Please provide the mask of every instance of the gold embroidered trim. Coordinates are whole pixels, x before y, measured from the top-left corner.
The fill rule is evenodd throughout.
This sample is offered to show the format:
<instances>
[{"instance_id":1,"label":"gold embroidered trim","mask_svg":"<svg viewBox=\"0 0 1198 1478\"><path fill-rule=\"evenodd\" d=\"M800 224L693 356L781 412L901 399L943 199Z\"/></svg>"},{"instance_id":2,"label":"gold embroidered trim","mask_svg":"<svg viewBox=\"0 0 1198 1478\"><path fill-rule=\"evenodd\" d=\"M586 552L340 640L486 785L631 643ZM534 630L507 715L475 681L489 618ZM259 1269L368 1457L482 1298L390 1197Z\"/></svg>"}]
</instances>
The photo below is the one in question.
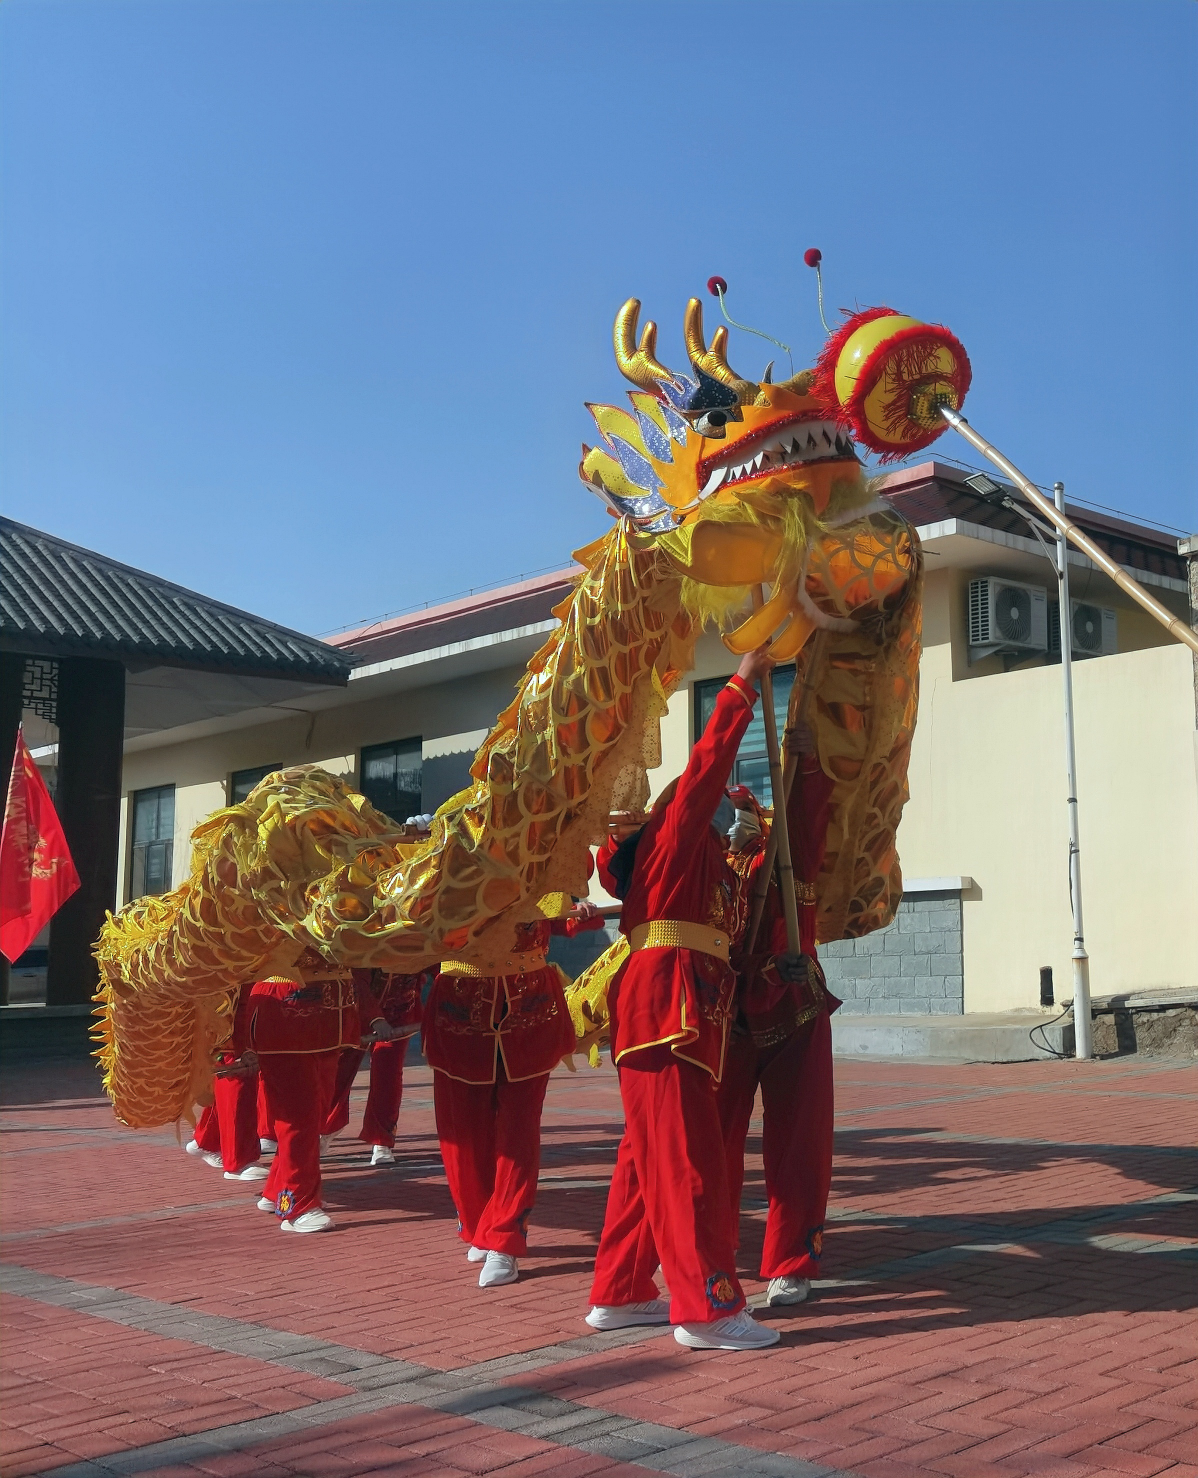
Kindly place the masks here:
<instances>
[{"instance_id":1,"label":"gold embroidered trim","mask_svg":"<svg viewBox=\"0 0 1198 1478\"><path fill-rule=\"evenodd\" d=\"M531 973L545 967L547 960L545 954L529 953L511 956L495 965L484 968L468 962L451 960L441 962L440 969L442 974L465 976L477 978L492 978Z\"/></svg>"},{"instance_id":2,"label":"gold embroidered trim","mask_svg":"<svg viewBox=\"0 0 1198 1478\"><path fill-rule=\"evenodd\" d=\"M687 948L715 956L725 962L729 962L729 939L726 932L693 922L670 920L653 920L635 927L629 937L630 948L633 952L648 948Z\"/></svg>"}]
</instances>

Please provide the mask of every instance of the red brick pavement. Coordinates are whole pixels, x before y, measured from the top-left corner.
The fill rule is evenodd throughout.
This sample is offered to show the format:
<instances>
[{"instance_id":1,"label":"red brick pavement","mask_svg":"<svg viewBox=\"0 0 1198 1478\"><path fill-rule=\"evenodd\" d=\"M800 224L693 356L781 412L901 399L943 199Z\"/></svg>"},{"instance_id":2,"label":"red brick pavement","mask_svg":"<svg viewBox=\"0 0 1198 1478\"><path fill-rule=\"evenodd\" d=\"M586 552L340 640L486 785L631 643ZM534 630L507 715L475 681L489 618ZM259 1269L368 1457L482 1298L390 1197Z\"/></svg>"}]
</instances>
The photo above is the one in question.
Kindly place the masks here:
<instances>
[{"instance_id":1,"label":"red brick pavement","mask_svg":"<svg viewBox=\"0 0 1198 1478\"><path fill-rule=\"evenodd\" d=\"M960 1067L840 1061L836 1174L819 1298L777 1318L784 1340L767 1354L707 1355L680 1350L668 1336L588 1353L505 1379L576 1405L876 1478L934 1473L949 1478L1198 1477L1198 1201L1162 1198L1197 1189L1198 1087L1192 1067L1125 1059L1097 1064L1051 1063ZM3 1080L4 1263L198 1312L463 1374L482 1361L578 1339L606 1186L621 1123L612 1070L554 1075L546 1108L544 1165L530 1253L516 1287L482 1293L453 1233L453 1215L437 1156L427 1069L409 1070L395 1170L370 1171L356 1141L338 1140L328 1161L327 1202L339 1225L332 1236L289 1237L253 1205L256 1192L181 1154L172 1134L120 1130L82 1063L6 1070ZM5 1298L0 1468L6 1476L40 1472L343 1397L348 1385L194 1342L185 1326L152 1334L31 1297ZM569 1447L569 1436L532 1436L415 1404L338 1417L222 1455L153 1469L159 1473L645 1473L614 1458ZM745 1192L742 1269L753 1292L764 1196L756 1128Z\"/></svg>"}]
</instances>

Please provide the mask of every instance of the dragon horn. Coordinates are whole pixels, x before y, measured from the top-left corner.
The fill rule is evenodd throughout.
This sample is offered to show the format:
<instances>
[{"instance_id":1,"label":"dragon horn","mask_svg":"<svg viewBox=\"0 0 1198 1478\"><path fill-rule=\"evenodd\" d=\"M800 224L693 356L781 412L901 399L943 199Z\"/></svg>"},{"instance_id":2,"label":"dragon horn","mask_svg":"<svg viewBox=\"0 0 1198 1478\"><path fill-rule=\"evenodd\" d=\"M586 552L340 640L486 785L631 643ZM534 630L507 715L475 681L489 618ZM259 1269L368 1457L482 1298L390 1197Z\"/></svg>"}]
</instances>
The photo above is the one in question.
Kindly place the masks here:
<instances>
[{"instance_id":1,"label":"dragon horn","mask_svg":"<svg viewBox=\"0 0 1198 1478\"><path fill-rule=\"evenodd\" d=\"M614 350L618 367L623 375L642 390L655 391L659 382L671 382L674 378L673 373L655 358L657 326L653 321L646 322L637 348L636 339L637 325L641 304L639 299L629 298L616 315L613 333Z\"/></svg>"},{"instance_id":2,"label":"dragon horn","mask_svg":"<svg viewBox=\"0 0 1198 1478\"><path fill-rule=\"evenodd\" d=\"M684 338L691 363L715 380L733 390L743 399L752 399L756 392L756 387L736 374L729 365L726 357L727 331L722 325L715 332L710 350L705 345L702 316L702 305L699 299L691 298L687 304L684 317Z\"/></svg>"}]
</instances>

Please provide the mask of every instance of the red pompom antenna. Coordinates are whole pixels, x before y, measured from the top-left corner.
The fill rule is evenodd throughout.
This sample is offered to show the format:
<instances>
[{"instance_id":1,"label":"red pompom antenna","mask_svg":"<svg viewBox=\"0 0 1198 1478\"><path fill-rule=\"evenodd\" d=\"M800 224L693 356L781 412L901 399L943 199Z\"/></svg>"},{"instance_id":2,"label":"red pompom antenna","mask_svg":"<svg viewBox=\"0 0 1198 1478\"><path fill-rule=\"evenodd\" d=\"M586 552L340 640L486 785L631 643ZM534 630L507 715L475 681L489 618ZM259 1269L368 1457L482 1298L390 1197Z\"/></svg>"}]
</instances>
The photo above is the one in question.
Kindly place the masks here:
<instances>
[{"instance_id":1,"label":"red pompom antenna","mask_svg":"<svg viewBox=\"0 0 1198 1478\"><path fill-rule=\"evenodd\" d=\"M811 247L804 252L803 260L808 267L813 269L818 267L822 261L822 252L817 248Z\"/></svg>"},{"instance_id":2,"label":"red pompom antenna","mask_svg":"<svg viewBox=\"0 0 1198 1478\"><path fill-rule=\"evenodd\" d=\"M713 296L719 297L727 292L728 286L726 280L719 276L711 276L707 282L707 286L709 293Z\"/></svg>"}]
</instances>

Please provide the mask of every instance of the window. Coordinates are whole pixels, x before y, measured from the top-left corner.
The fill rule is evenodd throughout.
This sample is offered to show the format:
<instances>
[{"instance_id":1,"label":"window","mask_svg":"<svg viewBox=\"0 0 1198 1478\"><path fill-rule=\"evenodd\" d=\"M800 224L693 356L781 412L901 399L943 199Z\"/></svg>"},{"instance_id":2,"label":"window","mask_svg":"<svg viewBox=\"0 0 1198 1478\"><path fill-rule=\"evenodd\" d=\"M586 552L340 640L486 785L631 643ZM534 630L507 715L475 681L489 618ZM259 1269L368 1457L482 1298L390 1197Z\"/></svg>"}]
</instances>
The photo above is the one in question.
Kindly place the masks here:
<instances>
[{"instance_id":1,"label":"window","mask_svg":"<svg viewBox=\"0 0 1198 1478\"><path fill-rule=\"evenodd\" d=\"M272 764L232 772L229 791L229 804L236 804L244 801L256 785L268 775L282 768L282 764Z\"/></svg>"},{"instance_id":2,"label":"window","mask_svg":"<svg viewBox=\"0 0 1198 1478\"><path fill-rule=\"evenodd\" d=\"M752 720L741 743L729 783L747 785L761 803L769 808L773 803L761 702L757 702ZM697 736L703 732L713 713L716 699L728 679L723 678L695 684L695 731ZM784 732L790 695L796 674L794 665L773 669L774 702L779 739Z\"/></svg>"},{"instance_id":3,"label":"window","mask_svg":"<svg viewBox=\"0 0 1198 1478\"><path fill-rule=\"evenodd\" d=\"M169 785L134 792L132 797L133 837L130 897L134 899L149 895L161 895L171 888L172 880L175 786Z\"/></svg>"},{"instance_id":4,"label":"window","mask_svg":"<svg viewBox=\"0 0 1198 1478\"><path fill-rule=\"evenodd\" d=\"M364 747L361 752L361 791L374 806L398 823L402 823L410 816L422 811L422 738L415 737L380 745Z\"/></svg>"}]
</instances>

